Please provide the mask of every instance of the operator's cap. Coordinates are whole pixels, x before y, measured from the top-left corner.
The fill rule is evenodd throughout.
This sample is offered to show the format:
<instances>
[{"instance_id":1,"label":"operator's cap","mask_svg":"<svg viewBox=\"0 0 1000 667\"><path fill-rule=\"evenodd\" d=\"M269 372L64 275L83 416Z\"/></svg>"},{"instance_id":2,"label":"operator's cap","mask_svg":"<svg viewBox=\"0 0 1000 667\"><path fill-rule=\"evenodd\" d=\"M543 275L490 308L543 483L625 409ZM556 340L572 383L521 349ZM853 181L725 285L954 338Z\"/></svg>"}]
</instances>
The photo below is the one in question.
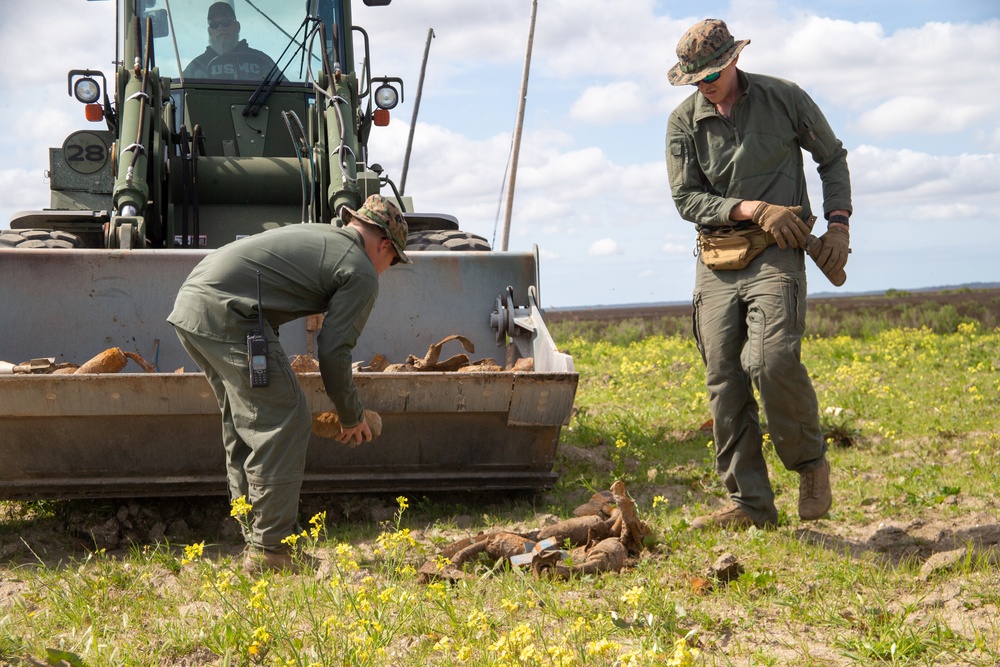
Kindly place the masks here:
<instances>
[{"instance_id":1,"label":"operator's cap","mask_svg":"<svg viewBox=\"0 0 1000 667\"><path fill-rule=\"evenodd\" d=\"M677 86L697 83L707 76L725 69L751 40L734 40L725 22L717 19L705 19L688 29L677 45L676 51L679 61L668 72L668 80L672 85Z\"/></svg>"},{"instance_id":2,"label":"operator's cap","mask_svg":"<svg viewBox=\"0 0 1000 667\"><path fill-rule=\"evenodd\" d=\"M214 2L209 8L207 18L210 20L214 18L225 18L236 19L234 8L227 2Z\"/></svg>"},{"instance_id":3,"label":"operator's cap","mask_svg":"<svg viewBox=\"0 0 1000 667\"><path fill-rule=\"evenodd\" d=\"M380 194L373 194L368 197L361 208L354 210L344 206L341 211L341 218L344 223L349 222L352 216L362 222L375 225L384 230L391 241L400 260L404 263L412 263L404 252L406 247L408 232L408 226L399 208Z\"/></svg>"}]
</instances>

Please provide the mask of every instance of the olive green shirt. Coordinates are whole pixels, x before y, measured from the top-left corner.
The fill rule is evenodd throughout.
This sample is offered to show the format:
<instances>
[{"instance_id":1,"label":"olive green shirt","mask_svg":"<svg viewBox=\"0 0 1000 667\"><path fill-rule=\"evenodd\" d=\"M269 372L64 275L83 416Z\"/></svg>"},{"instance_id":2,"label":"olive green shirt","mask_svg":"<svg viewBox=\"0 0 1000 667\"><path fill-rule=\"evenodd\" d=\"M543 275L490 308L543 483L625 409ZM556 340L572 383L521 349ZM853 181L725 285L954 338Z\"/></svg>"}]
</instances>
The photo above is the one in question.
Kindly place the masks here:
<instances>
[{"instance_id":1,"label":"olive green shirt","mask_svg":"<svg viewBox=\"0 0 1000 667\"><path fill-rule=\"evenodd\" d=\"M363 411L352 376L352 352L372 310L378 294L378 275L366 252L362 235L351 227L339 228L325 224L297 224L277 228L236 241L209 254L193 270L179 290L173 310L167 319L174 326L213 340L244 342L248 334L258 329L256 271L260 272L261 301L266 325L275 328L290 321L312 314L326 313L319 336L317 355L325 388L345 427L351 427L361 422Z\"/></svg>"},{"instance_id":2,"label":"olive green shirt","mask_svg":"<svg viewBox=\"0 0 1000 667\"><path fill-rule=\"evenodd\" d=\"M732 209L744 200L758 200L785 206L802 205L802 219L812 216L803 164L802 148L808 151L817 165L823 188L823 210L826 215L835 210L852 211L850 180L845 150L812 98L795 84L781 79L736 70L743 92L733 105L728 119L717 112L714 105L697 91L679 105L669 118L666 140L666 160L673 199L681 216L701 227L734 225L729 216Z\"/></svg>"}]
</instances>

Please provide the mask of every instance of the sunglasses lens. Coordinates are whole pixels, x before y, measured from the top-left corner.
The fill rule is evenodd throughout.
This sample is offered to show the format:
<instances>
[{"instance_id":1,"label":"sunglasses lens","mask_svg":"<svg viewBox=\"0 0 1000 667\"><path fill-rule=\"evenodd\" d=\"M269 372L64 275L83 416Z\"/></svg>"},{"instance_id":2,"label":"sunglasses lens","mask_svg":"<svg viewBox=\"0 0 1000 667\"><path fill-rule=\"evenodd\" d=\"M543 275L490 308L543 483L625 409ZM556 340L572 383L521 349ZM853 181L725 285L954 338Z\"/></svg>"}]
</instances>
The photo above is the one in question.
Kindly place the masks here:
<instances>
[{"instance_id":1,"label":"sunglasses lens","mask_svg":"<svg viewBox=\"0 0 1000 667\"><path fill-rule=\"evenodd\" d=\"M720 78L722 72L716 72L705 77L701 81L701 83L711 83L715 81Z\"/></svg>"},{"instance_id":2,"label":"sunglasses lens","mask_svg":"<svg viewBox=\"0 0 1000 667\"><path fill-rule=\"evenodd\" d=\"M219 21L210 21L208 26L212 29L227 28L233 24L233 20L221 20Z\"/></svg>"}]
</instances>

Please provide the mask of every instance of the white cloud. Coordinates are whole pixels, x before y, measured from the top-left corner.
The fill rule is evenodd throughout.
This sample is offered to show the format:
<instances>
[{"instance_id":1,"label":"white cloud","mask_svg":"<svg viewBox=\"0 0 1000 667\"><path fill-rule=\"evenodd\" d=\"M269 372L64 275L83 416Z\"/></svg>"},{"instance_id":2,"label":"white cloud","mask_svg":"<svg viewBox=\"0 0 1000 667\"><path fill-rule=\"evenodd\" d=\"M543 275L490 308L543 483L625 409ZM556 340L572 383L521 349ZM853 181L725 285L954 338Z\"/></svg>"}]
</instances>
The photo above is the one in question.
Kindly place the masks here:
<instances>
[{"instance_id":1,"label":"white cloud","mask_svg":"<svg viewBox=\"0 0 1000 667\"><path fill-rule=\"evenodd\" d=\"M859 130L877 136L882 136L903 132L952 133L960 132L982 121L995 114L995 109L992 104L983 103L973 104L950 103L942 105L941 100L925 96L904 95L892 98L877 106L860 114L857 124Z\"/></svg>"},{"instance_id":2,"label":"white cloud","mask_svg":"<svg viewBox=\"0 0 1000 667\"><path fill-rule=\"evenodd\" d=\"M620 81L601 86L587 87L570 109L570 117L584 122L607 125L635 119L635 114L645 115L651 112L639 84L633 81Z\"/></svg>"},{"instance_id":3,"label":"white cloud","mask_svg":"<svg viewBox=\"0 0 1000 667\"><path fill-rule=\"evenodd\" d=\"M995 177L1000 171L1000 154L942 156L906 149L886 149L864 145L855 150L851 159L852 181L855 185L855 192L877 204L904 207L905 211L917 205L940 202L972 204L983 210L989 210L1000 204L1000 180Z\"/></svg>"},{"instance_id":4,"label":"white cloud","mask_svg":"<svg viewBox=\"0 0 1000 667\"><path fill-rule=\"evenodd\" d=\"M662 252L669 254L691 253L693 247L691 244L685 245L673 242L666 242L661 248Z\"/></svg>"},{"instance_id":5,"label":"white cloud","mask_svg":"<svg viewBox=\"0 0 1000 667\"><path fill-rule=\"evenodd\" d=\"M612 239L608 238L603 238L592 243L588 251L588 255L592 257L603 257L623 254L619 247L618 243Z\"/></svg>"},{"instance_id":6,"label":"white cloud","mask_svg":"<svg viewBox=\"0 0 1000 667\"><path fill-rule=\"evenodd\" d=\"M995 126L995 82L1000 75L1000 20L994 19L978 24L957 23L931 23L886 34L879 23L826 18L805 12L790 14L775 9L773 14L763 13L750 18L733 31L754 38L741 55L740 66L751 71L765 72L796 81L827 102L851 109L859 116L858 129L878 136L912 132L958 133L983 120ZM968 60L968 53L976 53L977 67L956 66Z\"/></svg>"},{"instance_id":7,"label":"white cloud","mask_svg":"<svg viewBox=\"0 0 1000 667\"><path fill-rule=\"evenodd\" d=\"M49 201L49 187L41 169L33 170L16 168L0 170L0 210L7 212L7 216L14 211L36 209L47 205ZM7 228L8 219L1 220L2 227Z\"/></svg>"},{"instance_id":8,"label":"white cloud","mask_svg":"<svg viewBox=\"0 0 1000 667\"><path fill-rule=\"evenodd\" d=\"M960 203L952 204L935 204L916 206L913 210L913 214L914 218L922 220L946 220L973 219L983 214L983 211L978 207Z\"/></svg>"}]
</instances>

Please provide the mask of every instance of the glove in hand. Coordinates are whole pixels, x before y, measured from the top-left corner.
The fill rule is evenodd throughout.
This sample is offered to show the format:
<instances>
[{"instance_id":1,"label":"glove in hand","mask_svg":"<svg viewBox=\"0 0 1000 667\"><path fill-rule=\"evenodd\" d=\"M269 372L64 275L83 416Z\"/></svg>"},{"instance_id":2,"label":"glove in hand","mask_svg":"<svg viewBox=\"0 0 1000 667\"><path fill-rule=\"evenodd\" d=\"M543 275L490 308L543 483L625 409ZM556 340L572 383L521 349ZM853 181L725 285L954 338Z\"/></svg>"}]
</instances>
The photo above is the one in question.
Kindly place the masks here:
<instances>
[{"instance_id":1,"label":"glove in hand","mask_svg":"<svg viewBox=\"0 0 1000 667\"><path fill-rule=\"evenodd\" d=\"M849 248L849 227L837 224L828 228L827 232L820 237L822 248L816 261L823 272L828 275L833 275L844 269L848 260Z\"/></svg>"},{"instance_id":2,"label":"glove in hand","mask_svg":"<svg viewBox=\"0 0 1000 667\"><path fill-rule=\"evenodd\" d=\"M752 221L771 234L775 239L780 248L784 249L789 246L793 248L805 248L807 236L810 232L810 228L798 215L803 211L801 206L788 207L761 202L755 210L752 216Z\"/></svg>"}]
</instances>

